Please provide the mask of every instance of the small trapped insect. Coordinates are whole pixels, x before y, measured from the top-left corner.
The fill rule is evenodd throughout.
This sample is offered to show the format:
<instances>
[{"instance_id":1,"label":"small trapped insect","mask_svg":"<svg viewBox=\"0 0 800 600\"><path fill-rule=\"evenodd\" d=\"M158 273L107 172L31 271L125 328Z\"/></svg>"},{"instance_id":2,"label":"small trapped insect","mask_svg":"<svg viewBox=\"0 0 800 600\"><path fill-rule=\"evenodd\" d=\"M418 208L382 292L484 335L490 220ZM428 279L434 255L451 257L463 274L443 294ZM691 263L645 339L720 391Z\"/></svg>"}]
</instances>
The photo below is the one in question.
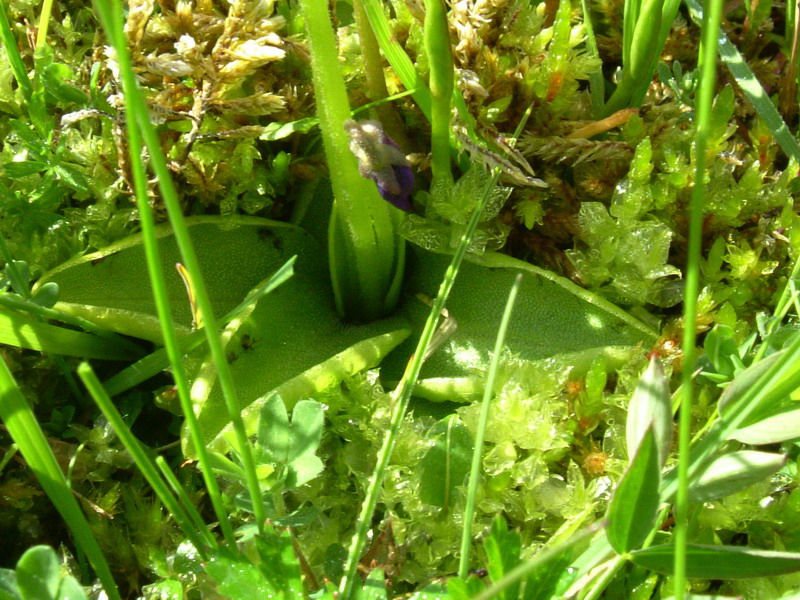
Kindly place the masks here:
<instances>
[{"instance_id":1,"label":"small trapped insect","mask_svg":"<svg viewBox=\"0 0 800 600\"><path fill-rule=\"evenodd\" d=\"M382 197L398 208L407 212L411 211L410 195L413 187L414 179L410 164L401 150L384 132L380 123L376 121L362 121L346 120L343 125L350 139L349 148L358 160L360 176L374 180Z\"/></svg>"}]
</instances>

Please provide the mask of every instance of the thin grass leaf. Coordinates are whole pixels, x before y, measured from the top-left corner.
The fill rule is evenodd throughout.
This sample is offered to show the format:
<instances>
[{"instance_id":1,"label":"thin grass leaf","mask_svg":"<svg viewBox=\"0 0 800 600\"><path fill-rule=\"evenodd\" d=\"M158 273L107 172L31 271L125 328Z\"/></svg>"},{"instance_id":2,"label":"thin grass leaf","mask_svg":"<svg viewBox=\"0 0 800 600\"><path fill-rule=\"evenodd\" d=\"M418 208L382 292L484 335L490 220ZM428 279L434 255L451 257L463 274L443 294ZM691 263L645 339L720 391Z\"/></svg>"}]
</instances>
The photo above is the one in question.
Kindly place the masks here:
<instances>
[{"instance_id":1,"label":"thin grass leaf","mask_svg":"<svg viewBox=\"0 0 800 600\"><path fill-rule=\"evenodd\" d=\"M589 73L590 94L592 109L592 114L595 119L600 119L602 115L605 98L605 79L603 75L602 65ZM586 32L586 45L590 56L596 59L600 60L599 51L597 45L591 18L591 12L588 0L581 0L581 8L583 17L583 21Z\"/></svg>"},{"instance_id":2,"label":"thin grass leaf","mask_svg":"<svg viewBox=\"0 0 800 600\"><path fill-rule=\"evenodd\" d=\"M106 593L113 600L120 600L121 598L108 565L86 519L71 492L59 465L31 408L19 389L5 361L0 362L0 417L42 487L70 529L79 548L84 552L102 584Z\"/></svg>"},{"instance_id":3,"label":"thin grass leaf","mask_svg":"<svg viewBox=\"0 0 800 600\"><path fill-rule=\"evenodd\" d=\"M187 513L170 490L141 444L135 437L117 409L111 401L88 363L82 363L78 368L78 374L97 405L106 417L137 466L156 494L197 550L201 556L207 557L207 548L217 548L217 543L206 526L199 530L192 523L197 521L196 515L192 518Z\"/></svg>"},{"instance_id":4,"label":"thin grass leaf","mask_svg":"<svg viewBox=\"0 0 800 600\"><path fill-rule=\"evenodd\" d=\"M696 105L695 162L694 182L689 209L689 234L684 296L684 331L682 345L684 359L682 377L683 394L680 409L679 421L678 482L675 505L675 521L674 538L675 548L674 561L676 597L681 600L686 588L686 582L689 505L690 449L694 384L693 375L696 359L697 315L700 280L700 268L705 195L707 148L710 135L717 60L716 46L722 14L722 0L709 0L710 9L703 22L701 34L702 40L700 62L702 70Z\"/></svg>"},{"instance_id":5,"label":"thin grass leaf","mask_svg":"<svg viewBox=\"0 0 800 600\"><path fill-rule=\"evenodd\" d=\"M415 66L395 37L384 12L383 3L378 0L363 0L363 5L372 29L385 56L407 90L414 90L413 97L425 116L430 120L431 116L431 96L427 85L416 70Z\"/></svg>"},{"instance_id":6,"label":"thin grass leaf","mask_svg":"<svg viewBox=\"0 0 800 600\"><path fill-rule=\"evenodd\" d=\"M163 155L159 139L151 122L147 105L138 87L125 37L120 3L116 0L111 2L97 1L95 5L105 32L115 51L123 86L127 115L126 124L130 159L141 222L148 269L159 318L164 330L164 340L169 354L183 413L188 427L192 433L206 487L224 536L231 548L235 547L232 527L223 505L218 483L213 476L205 446L201 440L189 393L188 382L183 366L163 274L160 269L159 251L156 239L154 220L147 193L147 178L142 162L142 138L146 142L153 167L183 261L195 286L199 310L202 316L210 350L219 367L221 388L243 452L248 491L251 497L258 526L262 527L265 519L264 510L254 463L237 407L233 383L223 351L211 303L188 232L181 206Z\"/></svg>"},{"instance_id":7,"label":"thin grass leaf","mask_svg":"<svg viewBox=\"0 0 800 600\"><path fill-rule=\"evenodd\" d=\"M510 290L502 318L498 330L494 351L488 374L482 401L470 471L465 510L463 519L464 523L462 534L459 568L459 577L466 579L469 568L469 559L472 536L472 526L474 518L476 501L486 429L488 424L489 412L493 395L500 357L504 346L512 311L517 297L522 279L521 272L516 277Z\"/></svg>"}]
</instances>

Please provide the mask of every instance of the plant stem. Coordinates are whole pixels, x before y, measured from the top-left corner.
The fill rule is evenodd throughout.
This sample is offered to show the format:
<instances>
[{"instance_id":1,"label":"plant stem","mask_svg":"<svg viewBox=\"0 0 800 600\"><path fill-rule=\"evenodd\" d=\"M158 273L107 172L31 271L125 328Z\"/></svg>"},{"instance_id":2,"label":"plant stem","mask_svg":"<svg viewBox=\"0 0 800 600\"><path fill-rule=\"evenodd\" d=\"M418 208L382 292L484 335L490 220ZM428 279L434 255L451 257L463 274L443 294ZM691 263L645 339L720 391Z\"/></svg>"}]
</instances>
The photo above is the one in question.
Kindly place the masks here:
<instances>
[{"instance_id":1,"label":"plant stem","mask_svg":"<svg viewBox=\"0 0 800 600\"><path fill-rule=\"evenodd\" d=\"M431 122L431 167L433 178L431 187L433 194L438 190L448 190L454 185L450 161L450 147L449 138L450 134L451 102L453 90L454 71L447 19L447 15L443 0L425 0L426 12L424 24L424 41L430 67L430 87L432 99Z\"/></svg>"},{"instance_id":2,"label":"plant stem","mask_svg":"<svg viewBox=\"0 0 800 600\"><path fill-rule=\"evenodd\" d=\"M380 318L393 307L393 302L386 302L402 264L402 241L397 234L401 213L381 198L374 183L360 175L355 156L349 151L349 139L343 125L352 116L338 57L338 46L328 13L328 3L317 0L301 0L300 4L306 24L318 115L335 199L329 227L329 263L337 310L343 317L364 321Z\"/></svg>"},{"instance_id":3,"label":"plant stem","mask_svg":"<svg viewBox=\"0 0 800 600\"><path fill-rule=\"evenodd\" d=\"M675 506L674 542L675 546L674 575L674 592L676 600L683 600L687 581L686 572L688 530L690 445L691 437L693 390L693 375L696 357L697 304L698 300L706 171L706 150L711 122L711 112L716 78L717 42L722 10L722 0L711 0L702 27L701 68L701 79L696 110L695 163L694 185L690 202L688 258L684 303L683 365L682 382L684 393L680 408L678 483Z\"/></svg>"},{"instance_id":4,"label":"plant stem","mask_svg":"<svg viewBox=\"0 0 800 600\"><path fill-rule=\"evenodd\" d=\"M373 109L382 125L384 130L406 153L410 146L401 119L390 102L377 102L389 97L378 42L372 29L362 0L353 0L354 13L364 65L364 72L367 84L366 91L369 98L372 102L377 104Z\"/></svg>"}]
</instances>

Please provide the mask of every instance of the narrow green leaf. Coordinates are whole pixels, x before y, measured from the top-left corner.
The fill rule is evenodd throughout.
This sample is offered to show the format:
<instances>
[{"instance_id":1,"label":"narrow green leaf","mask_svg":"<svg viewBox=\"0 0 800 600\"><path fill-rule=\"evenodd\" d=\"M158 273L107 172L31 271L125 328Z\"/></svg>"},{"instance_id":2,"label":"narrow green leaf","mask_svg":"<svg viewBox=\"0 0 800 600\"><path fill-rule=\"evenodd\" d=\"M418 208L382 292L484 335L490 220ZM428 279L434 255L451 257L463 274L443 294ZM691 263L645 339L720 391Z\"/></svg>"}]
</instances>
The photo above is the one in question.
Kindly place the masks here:
<instances>
[{"instance_id":1,"label":"narrow green leaf","mask_svg":"<svg viewBox=\"0 0 800 600\"><path fill-rule=\"evenodd\" d=\"M463 485L470 467L473 448L473 441L468 429L453 414L433 425L427 437L435 442L420 462L420 498L422 502L446 509L450 509L457 488Z\"/></svg>"},{"instance_id":2,"label":"narrow green leaf","mask_svg":"<svg viewBox=\"0 0 800 600\"><path fill-rule=\"evenodd\" d=\"M6 0L0 0L0 37L1 45L8 60L17 83L22 91L25 101L30 98L32 91L31 83L25 66L18 49L17 42L10 25L6 10Z\"/></svg>"},{"instance_id":3,"label":"narrow green leaf","mask_svg":"<svg viewBox=\"0 0 800 600\"><path fill-rule=\"evenodd\" d=\"M722 498L746 488L755 483L770 476L782 467L786 463L785 455L745 450L723 455L715 460L690 483L689 495L693 502L702 502Z\"/></svg>"},{"instance_id":4,"label":"narrow green leaf","mask_svg":"<svg viewBox=\"0 0 800 600\"><path fill-rule=\"evenodd\" d=\"M652 427L659 456L659 464L663 466L666 461L672 441L673 418L669 383L665 375L659 357L654 355L651 359L647 368L641 377L633 394L629 405L626 426L626 443L629 458L634 456L646 431Z\"/></svg>"},{"instance_id":5,"label":"narrow green leaf","mask_svg":"<svg viewBox=\"0 0 800 600\"><path fill-rule=\"evenodd\" d=\"M59 512L70 529L78 545L86 555L103 585L106 593L113 600L119 600L120 596L110 572L108 565L76 500L69 489L60 467L30 406L19 389L5 361L0 359L0 417L42 487Z\"/></svg>"},{"instance_id":6,"label":"narrow green leaf","mask_svg":"<svg viewBox=\"0 0 800 600\"><path fill-rule=\"evenodd\" d=\"M781 412L739 429L732 433L728 438L752 445L761 445L772 444L800 438L800 409L790 408Z\"/></svg>"},{"instance_id":7,"label":"narrow green leaf","mask_svg":"<svg viewBox=\"0 0 800 600\"><path fill-rule=\"evenodd\" d=\"M770 577L800 571L800 553L794 553L760 550L744 547L696 545L688 544L686 573L687 577L701 579L737 579L757 577ZM660 545L632 552L632 560L634 564L669 576L673 570L673 545Z\"/></svg>"},{"instance_id":8,"label":"narrow green leaf","mask_svg":"<svg viewBox=\"0 0 800 600\"><path fill-rule=\"evenodd\" d=\"M609 542L617 553L623 554L641 547L654 527L660 500L658 491L660 484L660 474L658 453L653 429L648 427L625 474L619 483L610 502L607 515L608 523L606 530Z\"/></svg>"},{"instance_id":9,"label":"narrow green leaf","mask_svg":"<svg viewBox=\"0 0 800 600\"><path fill-rule=\"evenodd\" d=\"M47 163L42 161L26 160L25 161L11 162L7 162L3 167L3 174L10 178L16 178L23 177L44 171L48 167Z\"/></svg>"}]
</instances>

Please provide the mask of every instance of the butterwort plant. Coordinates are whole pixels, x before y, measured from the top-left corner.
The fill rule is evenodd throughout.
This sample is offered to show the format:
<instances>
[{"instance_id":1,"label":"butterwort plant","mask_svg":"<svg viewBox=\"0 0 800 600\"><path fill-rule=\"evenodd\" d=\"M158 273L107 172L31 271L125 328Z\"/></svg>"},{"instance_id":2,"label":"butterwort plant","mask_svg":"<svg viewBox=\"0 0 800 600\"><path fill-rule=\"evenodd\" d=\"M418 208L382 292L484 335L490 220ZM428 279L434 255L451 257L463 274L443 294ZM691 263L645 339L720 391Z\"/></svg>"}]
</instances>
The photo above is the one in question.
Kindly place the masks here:
<instances>
[{"instance_id":1,"label":"butterwort plant","mask_svg":"<svg viewBox=\"0 0 800 600\"><path fill-rule=\"evenodd\" d=\"M398 233L404 210L410 208L408 197L413 180L410 169L401 152L375 122L357 123L352 119L344 81L339 64L336 38L328 13L327 3L316 0L300 0L307 31L317 109L334 197L328 232L329 265L337 312L347 320L365 322L379 318L390 312L397 304L403 276L405 245Z\"/></svg>"}]
</instances>

